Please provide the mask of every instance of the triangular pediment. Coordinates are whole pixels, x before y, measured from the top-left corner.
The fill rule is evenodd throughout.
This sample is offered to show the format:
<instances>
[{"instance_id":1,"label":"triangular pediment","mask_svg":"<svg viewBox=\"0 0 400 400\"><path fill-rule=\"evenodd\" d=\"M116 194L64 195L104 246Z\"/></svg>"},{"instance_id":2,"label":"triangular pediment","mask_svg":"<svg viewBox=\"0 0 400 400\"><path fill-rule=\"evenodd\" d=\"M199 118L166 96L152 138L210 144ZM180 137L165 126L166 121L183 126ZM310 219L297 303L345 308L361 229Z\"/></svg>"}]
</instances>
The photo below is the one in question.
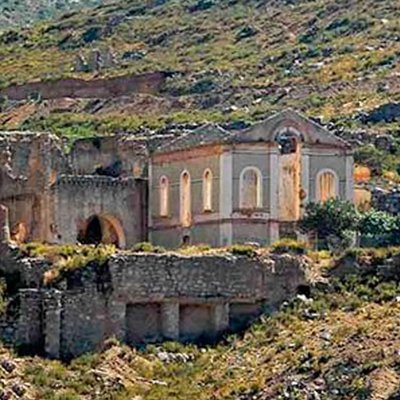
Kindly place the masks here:
<instances>
[{"instance_id":1,"label":"triangular pediment","mask_svg":"<svg viewBox=\"0 0 400 400\"><path fill-rule=\"evenodd\" d=\"M288 109L275 114L265 120L254 125L248 129L236 135L237 142L267 142L275 143L279 134L286 131L294 132L300 136L301 142L307 145L314 145L319 144L342 148L351 148L350 144L333 134L323 127L302 114L298 113L291 109Z\"/></svg>"}]
</instances>

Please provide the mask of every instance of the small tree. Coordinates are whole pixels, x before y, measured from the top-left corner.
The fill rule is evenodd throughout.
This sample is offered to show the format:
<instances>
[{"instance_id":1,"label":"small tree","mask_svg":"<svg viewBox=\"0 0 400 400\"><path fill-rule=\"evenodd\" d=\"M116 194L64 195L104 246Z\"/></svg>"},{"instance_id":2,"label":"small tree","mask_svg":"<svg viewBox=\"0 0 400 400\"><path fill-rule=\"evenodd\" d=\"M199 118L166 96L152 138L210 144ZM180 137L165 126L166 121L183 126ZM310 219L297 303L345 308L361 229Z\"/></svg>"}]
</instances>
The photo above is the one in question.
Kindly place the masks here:
<instances>
[{"instance_id":1,"label":"small tree","mask_svg":"<svg viewBox=\"0 0 400 400\"><path fill-rule=\"evenodd\" d=\"M373 236L377 236L385 234L389 234L396 228L396 224L397 218L387 212L374 210L372 209L362 214L359 223L358 231L362 234Z\"/></svg>"},{"instance_id":2,"label":"small tree","mask_svg":"<svg viewBox=\"0 0 400 400\"><path fill-rule=\"evenodd\" d=\"M393 215L383 211L379 211L372 209L362 214L358 226L358 231L367 241L368 245L379 246L395 245L399 243L400 222L399 217Z\"/></svg>"},{"instance_id":3,"label":"small tree","mask_svg":"<svg viewBox=\"0 0 400 400\"><path fill-rule=\"evenodd\" d=\"M341 249L349 245L352 237L357 230L359 220L360 216L356 208L353 203L336 199L330 199L322 203L310 203L306 205L305 213L300 223L300 228L306 233L312 233L316 235L317 239L325 241L327 245L335 250Z\"/></svg>"}]
</instances>

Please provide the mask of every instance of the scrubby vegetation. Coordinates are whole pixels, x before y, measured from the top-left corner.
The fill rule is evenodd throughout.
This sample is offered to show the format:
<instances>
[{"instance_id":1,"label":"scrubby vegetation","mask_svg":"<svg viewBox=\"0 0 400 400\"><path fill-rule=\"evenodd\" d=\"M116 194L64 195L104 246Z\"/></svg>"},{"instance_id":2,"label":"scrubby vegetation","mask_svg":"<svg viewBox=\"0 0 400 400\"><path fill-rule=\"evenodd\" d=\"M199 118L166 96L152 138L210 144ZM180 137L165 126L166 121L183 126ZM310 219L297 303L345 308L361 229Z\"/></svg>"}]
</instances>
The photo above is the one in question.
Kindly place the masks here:
<instances>
[{"instance_id":1,"label":"scrubby vegetation","mask_svg":"<svg viewBox=\"0 0 400 400\"><path fill-rule=\"evenodd\" d=\"M44 283L49 284L60 279L66 274L77 269L85 267L93 263L100 267L106 263L111 255L117 251L114 245L102 245L98 246L84 245L49 245L38 243L30 243L21 246L21 251L23 255L31 257L42 257L51 263L51 268L44 274Z\"/></svg>"},{"instance_id":2,"label":"scrubby vegetation","mask_svg":"<svg viewBox=\"0 0 400 400\"><path fill-rule=\"evenodd\" d=\"M271 252L274 253L281 254L288 253L298 255L303 255L307 253L309 249L307 243L300 241L289 239L281 239L273 244L271 247Z\"/></svg>"},{"instance_id":3,"label":"scrubby vegetation","mask_svg":"<svg viewBox=\"0 0 400 400\"><path fill-rule=\"evenodd\" d=\"M254 245L248 244L235 244L227 248L228 252L234 255L245 256L251 257L256 255L257 254L256 250L258 249Z\"/></svg>"},{"instance_id":4,"label":"scrubby vegetation","mask_svg":"<svg viewBox=\"0 0 400 400\"><path fill-rule=\"evenodd\" d=\"M327 247L339 253L349 247L356 241L363 247L377 247L392 246L400 244L400 217L386 212L373 209L365 211L359 211L352 203L338 199L330 199L323 203L307 203L304 215L300 223L300 229L310 235L314 235L314 241L317 247Z\"/></svg>"},{"instance_id":5,"label":"scrubby vegetation","mask_svg":"<svg viewBox=\"0 0 400 400\"><path fill-rule=\"evenodd\" d=\"M165 252L165 249L160 246L154 246L152 243L148 242L141 242L136 244L132 247L132 251L134 252L149 253L161 253Z\"/></svg>"},{"instance_id":6,"label":"scrubby vegetation","mask_svg":"<svg viewBox=\"0 0 400 400\"><path fill-rule=\"evenodd\" d=\"M87 0L83 1L79 0L26 0L22 2L15 0L2 0L0 4L0 30L15 26L25 26L28 24L36 23L37 21L49 19L49 18L60 15L61 13L81 8L100 4L105 1L99 0Z\"/></svg>"}]
</instances>

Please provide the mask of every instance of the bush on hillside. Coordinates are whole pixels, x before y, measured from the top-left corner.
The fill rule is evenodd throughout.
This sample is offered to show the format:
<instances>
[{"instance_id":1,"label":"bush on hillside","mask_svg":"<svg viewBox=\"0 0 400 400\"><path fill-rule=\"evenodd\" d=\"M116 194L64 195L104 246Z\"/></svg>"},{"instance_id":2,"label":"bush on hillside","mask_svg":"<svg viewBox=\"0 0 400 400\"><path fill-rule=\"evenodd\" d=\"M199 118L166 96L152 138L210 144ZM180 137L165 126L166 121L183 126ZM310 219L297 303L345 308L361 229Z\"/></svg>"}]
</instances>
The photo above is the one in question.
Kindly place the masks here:
<instances>
[{"instance_id":1,"label":"bush on hillside","mask_svg":"<svg viewBox=\"0 0 400 400\"><path fill-rule=\"evenodd\" d=\"M399 242L398 234L400 233L399 218L383 211L370 210L362 214L358 226L358 230L367 242L375 243L376 246L392 245Z\"/></svg>"},{"instance_id":2,"label":"bush on hillside","mask_svg":"<svg viewBox=\"0 0 400 400\"><path fill-rule=\"evenodd\" d=\"M136 244L130 249L134 252L153 253L161 253L165 252L165 249L163 247L159 246L155 246L149 242L141 242Z\"/></svg>"},{"instance_id":3,"label":"bush on hillside","mask_svg":"<svg viewBox=\"0 0 400 400\"><path fill-rule=\"evenodd\" d=\"M231 254L235 255L252 257L256 255L256 247L251 245L243 244L234 244L227 249Z\"/></svg>"},{"instance_id":4,"label":"bush on hillside","mask_svg":"<svg viewBox=\"0 0 400 400\"><path fill-rule=\"evenodd\" d=\"M310 203L306 205L305 213L299 225L301 230L306 233L316 235L317 240L322 240L333 252L341 251L350 245L355 232L356 232L358 223L360 216L354 204L350 202L337 199L330 199L323 203Z\"/></svg>"},{"instance_id":5,"label":"bush on hillside","mask_svg":"<svg viewBox=\"0 0 400 400\"><path fill-rule=\"evenodd\" d=\"M281 254L288 253L298 255L303 255L307 253L309 249L308 248L307 243L290 239L283 239L274 243L271 247L271 252L277 254Z\"/></svg>"}]
</instances>

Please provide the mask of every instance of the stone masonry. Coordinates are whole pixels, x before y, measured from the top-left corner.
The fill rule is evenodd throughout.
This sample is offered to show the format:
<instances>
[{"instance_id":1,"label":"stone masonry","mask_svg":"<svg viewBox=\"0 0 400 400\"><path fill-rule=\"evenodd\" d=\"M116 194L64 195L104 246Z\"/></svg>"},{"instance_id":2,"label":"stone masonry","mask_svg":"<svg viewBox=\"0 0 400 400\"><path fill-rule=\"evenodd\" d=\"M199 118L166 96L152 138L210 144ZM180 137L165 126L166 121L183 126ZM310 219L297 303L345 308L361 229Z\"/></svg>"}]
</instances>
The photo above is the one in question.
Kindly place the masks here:
<instances>
[{"instance_id":1,"label":"stone masonry","mask_svg":"<svg viewBox=\"0 0 400 400\"><path fill-rule=\"evenodd\" d=\"M250 258L245 256L217 255L184 256L173 254L158 255L154 254L122 253L111 258L107 264L102 266L90 265L71 273L52 287L43 287L39 281L31 284L37 287L20 289L17 295L19 299L19 308L13 321L8 321L9 330L3 320L1 334L17 347L54 358L70 359L85 352L101 349L107 338L114 337L133 346L167 340L177 340L187 342L211 342L219 338L224 332L241 330L263 312L272 310L297 292L298 288L306 284L307 259L286 255Z\"/></svg>"}]
</instances>

